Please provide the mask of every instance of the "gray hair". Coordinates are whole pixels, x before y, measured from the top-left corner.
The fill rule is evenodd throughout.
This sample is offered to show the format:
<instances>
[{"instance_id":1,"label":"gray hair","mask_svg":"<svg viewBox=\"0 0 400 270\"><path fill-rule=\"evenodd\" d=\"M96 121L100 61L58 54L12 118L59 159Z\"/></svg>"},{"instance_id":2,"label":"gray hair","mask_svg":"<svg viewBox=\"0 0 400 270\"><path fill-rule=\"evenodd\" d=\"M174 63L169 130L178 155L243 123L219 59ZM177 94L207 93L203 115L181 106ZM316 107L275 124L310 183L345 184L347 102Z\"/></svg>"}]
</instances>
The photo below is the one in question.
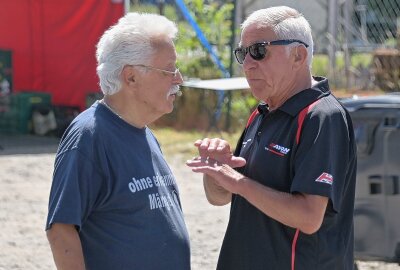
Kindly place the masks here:
<instances>
[{"instance_id":1,"label":"gray hair","mask_svg":"<svg viewBox=\"0 0 400 270\"><path fill-rule=\"evenodd\" d=\"M136 65L140 64L145 65L149 64L156 48L152 41L164 37L174 41L178 31L175 23L162 16L154 14L138 13L129 13L119 19L118 23L108 29L102 36L97 45L96 57L97 61L97 72L99 79L102 92L106 95L111 95L117 93L121 88L121 73L124 66L129 65Z\"/></svg>"},{"instance_id":2,"label":"gray hair","mask_svg":"<svg viewBox=\"0 0 400 270\"><path fill-rule=\"evenodd\" d=\"M255 25L260 28L270 28L276 35L278 39L296 39L304 42L310 46L307 49L308 54L307 59L307 64L311 67L313 52L313 40L310 26L308 22L301 13L294 9L286 6L280 6L276 7L272 7L265 9L261 9L254 12L242 23L242 30L251 25ZM290 53L291 49L299 45L295 43L287 46L288 53Z\"/></svg>"}]
</instances>

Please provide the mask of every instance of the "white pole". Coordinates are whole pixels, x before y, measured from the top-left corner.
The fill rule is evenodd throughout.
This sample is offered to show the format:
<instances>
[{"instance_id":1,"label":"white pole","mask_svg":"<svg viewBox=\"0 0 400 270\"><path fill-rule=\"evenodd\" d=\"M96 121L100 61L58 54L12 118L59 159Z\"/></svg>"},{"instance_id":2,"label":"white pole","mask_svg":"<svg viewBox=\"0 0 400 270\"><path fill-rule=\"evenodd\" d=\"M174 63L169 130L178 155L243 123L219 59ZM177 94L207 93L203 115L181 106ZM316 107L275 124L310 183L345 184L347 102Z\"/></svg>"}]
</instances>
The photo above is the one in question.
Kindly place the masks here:
<instances>
[{"instance_id":1,"label":"white pole","mask_svg":"<svg viewBox=\"0 0 400 270\"><path fill-rule=\"evenodd\" d=\"M126 15L129 11L130 13L130 0L124 0L124 12Z\"/></svg>"}]
</instances>

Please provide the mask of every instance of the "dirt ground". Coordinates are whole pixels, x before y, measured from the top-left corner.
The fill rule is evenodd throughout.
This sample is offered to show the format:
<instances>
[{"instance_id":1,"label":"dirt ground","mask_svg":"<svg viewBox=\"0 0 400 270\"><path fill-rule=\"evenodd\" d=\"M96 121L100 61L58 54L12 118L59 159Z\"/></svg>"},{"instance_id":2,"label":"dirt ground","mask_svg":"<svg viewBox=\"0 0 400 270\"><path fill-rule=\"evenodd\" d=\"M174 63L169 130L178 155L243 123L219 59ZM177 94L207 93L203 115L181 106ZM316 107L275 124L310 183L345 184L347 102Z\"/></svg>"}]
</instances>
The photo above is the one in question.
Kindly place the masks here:
<instances>
[{"instance_id":1,"label":"dirt ground","mask_svg":"<svg viewBox=\"0 0 400 270\"><path fill-rule=\"evenodd\" d=\"M47 211L47 205L55 153L57 146L57 140L52 138L28 137L0 137L0 266L0 270L19 269L35 269L46 270L55 269L50 249L45 236L44 227ZM215 207L208 204L205 198L200 175L193 174L184 164L184 160L178 156L169 156L167 158L179 183L184 213L191 238L192 260L192 270L208 270L215 269L217 258L229 215L229 206L221 207ZM390 270L400 269L396 264L387 264L380 262L359 262L359 270L366 270L380 269Z\"/></svg>"}]
</instances>

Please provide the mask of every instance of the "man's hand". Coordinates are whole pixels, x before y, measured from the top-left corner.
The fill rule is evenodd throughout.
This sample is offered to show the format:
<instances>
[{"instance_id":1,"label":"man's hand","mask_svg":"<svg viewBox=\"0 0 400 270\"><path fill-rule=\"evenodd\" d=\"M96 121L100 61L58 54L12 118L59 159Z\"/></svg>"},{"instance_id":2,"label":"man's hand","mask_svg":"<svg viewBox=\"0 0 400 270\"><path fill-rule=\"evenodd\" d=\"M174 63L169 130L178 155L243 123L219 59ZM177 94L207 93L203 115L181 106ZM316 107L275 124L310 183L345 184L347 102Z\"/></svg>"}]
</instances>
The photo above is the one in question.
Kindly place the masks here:
<instances>
[{"instance_id":1,"label":"man's hand","mask_svg":"<svg viewBox=\"0 0 400 270\"><path fill-rule=\"evenodd\" d=\"M204 173L203 182L206 195L209 202L214 205L224 205L230 203L232 196L232 190L236 190L236 181L244 177L231 168L241 167L246 164L246 160L240 157L233 156L229 143L222 139L216 138L212 139L207 138L200 140L198 140L193 144L198 148L199 156L187 161L187 165L195 172Z\"/></svg>"},{"instance_id":2,"label":"man's hand","mask_svg":"<svg viewBox=\"0 0 400 270\"><path fill-rule=\"evenodd\" d=\"M230 146L228 142L222 139L216 138L210 139L206 138L201 140L197 140L194 144L198 149L199 155L202 159L208 159L210 158L222 164L226 164L233 168L240 167L244 166L246 164L246 160L240 157L236 157L232 154ZM195 161L198 158L194 158Z\"/></svg>"},{"instance_id":3,"label":"man's hand","mask_svg":"<svg viewBox=\"0 0 400 270\"><path fill-rule=\"evenodd\" d=\"M236 194L240 192L239 184L247 178L241 174L228 165L227 164L223 164L214 159L198 157L191 160L188 160L186 164L191 167L193 172L202 173L206 174L214 180L216 185L220 186L228 192ZM242 162L239 158L235 161L231 159L226 160L231 163L237 163ZM245 159L242 159L244 162L245 164Z\"/></svg>"}]
</instances>

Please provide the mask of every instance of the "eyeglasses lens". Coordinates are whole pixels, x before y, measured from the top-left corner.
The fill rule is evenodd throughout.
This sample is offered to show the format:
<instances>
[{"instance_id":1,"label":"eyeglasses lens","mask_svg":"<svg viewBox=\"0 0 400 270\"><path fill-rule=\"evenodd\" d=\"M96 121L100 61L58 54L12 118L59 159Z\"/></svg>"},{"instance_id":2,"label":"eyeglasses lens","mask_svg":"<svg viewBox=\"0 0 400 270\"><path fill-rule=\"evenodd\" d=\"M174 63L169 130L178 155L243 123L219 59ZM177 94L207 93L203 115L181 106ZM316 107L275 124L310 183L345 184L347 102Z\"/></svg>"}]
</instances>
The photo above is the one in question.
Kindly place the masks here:
<instances>
[{"instance_id":1,"label":"eyeglasses lens","mask_svg":"<svg viewBox=\"0 0 400 270\"><path fill-rule=\"evenodd\" d=\"M239 48L235 49L234 53L237 60L239 64L243 64L244 59L246 54L246 52L244 48Z\"/></svg>"},{"instance_id":2,"label":"eyeglasses lens","mask_svg":"<svg viewBox=\"0 0 400 270\"><path fill-rule=\"evenodd\" d=\"M265 57L267 52L266 45L262 43L257 43L245 48L238 48L234 51L235 55L236 58L239 64L243 64L245 58L248 52L254 60L261 60Z\"/></svg>"},{"instance_id":3,"label":"eyeglasses lens","mask_svg":"<svg viewBox=\"0 0 400 270\"><path fill-rule=\"evenodd\" d=\"M249 52L251 56L254 60L260 60L264 58L266 54L266 48L265 44L260 43L256 43L248 47Z\"/></svg>"}]
</instances>

